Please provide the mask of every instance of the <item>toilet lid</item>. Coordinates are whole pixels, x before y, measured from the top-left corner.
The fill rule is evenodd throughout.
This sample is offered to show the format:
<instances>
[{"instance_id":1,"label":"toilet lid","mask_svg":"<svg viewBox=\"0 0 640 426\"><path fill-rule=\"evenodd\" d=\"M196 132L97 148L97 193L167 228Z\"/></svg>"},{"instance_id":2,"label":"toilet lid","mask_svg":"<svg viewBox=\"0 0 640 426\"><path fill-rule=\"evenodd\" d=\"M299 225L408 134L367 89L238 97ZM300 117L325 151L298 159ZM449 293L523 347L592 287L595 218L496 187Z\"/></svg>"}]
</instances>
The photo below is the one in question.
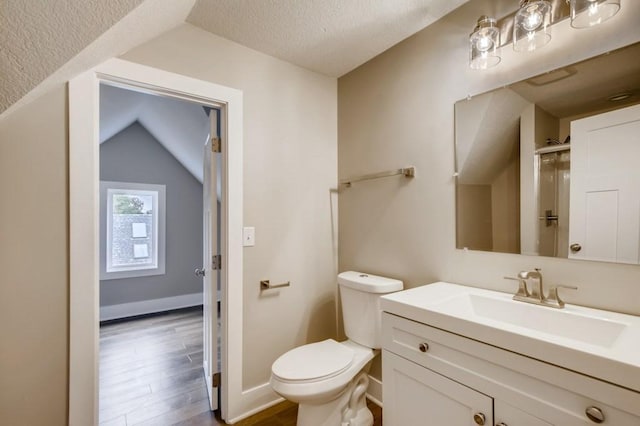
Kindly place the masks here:
<instances>
[{"instance_id":1,"label":"toilet lid","mask_svg":"<svg viewBox=\"0 0 640 426\"><path fill-rule=\"evenodd\" d=\"M294 381L319 379L336 375L342 372L350 366L353 360L355 354L353 350L331 339L324 341L305 345L294 349L284 354L275 361L272 367L272 373L276 376L282 379Z\"/></svg>"}]
</instances>

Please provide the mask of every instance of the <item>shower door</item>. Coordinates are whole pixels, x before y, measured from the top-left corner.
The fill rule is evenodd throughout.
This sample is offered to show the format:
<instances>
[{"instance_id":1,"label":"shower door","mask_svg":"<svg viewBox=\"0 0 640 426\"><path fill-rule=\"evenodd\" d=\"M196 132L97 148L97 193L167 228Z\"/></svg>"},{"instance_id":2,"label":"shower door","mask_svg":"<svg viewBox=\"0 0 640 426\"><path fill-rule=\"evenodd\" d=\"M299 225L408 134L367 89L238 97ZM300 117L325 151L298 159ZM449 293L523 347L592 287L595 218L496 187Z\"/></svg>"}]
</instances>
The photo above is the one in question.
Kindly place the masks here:
<instances>
[{"instance_id":1,"label":"shower door","mask_svg":"<svg viewBox=\"0 0 640 426\"><path fill-rule=\"evenodd\" d=\"M559 151L536 154L538 176L537 181L538 217L539 221L538 228L538 254L543 256L562 257L567 257L568 236L569 202L570 162L569 146L564 147L560 146Z\"/></svg>"}]
</instances>

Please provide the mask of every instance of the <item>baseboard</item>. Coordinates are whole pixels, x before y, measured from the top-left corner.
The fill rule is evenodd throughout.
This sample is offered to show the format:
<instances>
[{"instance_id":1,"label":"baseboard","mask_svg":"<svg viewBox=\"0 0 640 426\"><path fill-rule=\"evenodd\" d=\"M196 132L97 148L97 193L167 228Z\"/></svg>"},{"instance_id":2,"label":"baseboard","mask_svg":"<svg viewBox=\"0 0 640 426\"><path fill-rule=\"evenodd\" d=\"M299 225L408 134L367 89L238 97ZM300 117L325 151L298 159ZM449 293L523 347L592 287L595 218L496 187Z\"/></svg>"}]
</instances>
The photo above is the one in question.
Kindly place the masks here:
<instances>
[{"instance_id":1,"label":"baseboard","mask_svg":"<svg viewBox=\"0 0 640 426\"><path fill-rule=\"evenodd\" d=\"M369 385L367 391L367 398L373 402L377 405L381 407L383 406L382 391L382 382L378 379L369 375Z\"/></svg>"},{"instance_id":2,"label":"baseboard","mask_svg":"<svg viewBox=\"0 0 640 426\"><path fill-rule=\"evenodd\" d=\"M242 392L242 407L239 411L243 413L231 419L224 419L229 424L234 424L264 410L284 401L284 399L276 394L272 389L269 383L266 383ZM382 383L379 379L369 376L370 381L367 393L367 398L377 405L382 407Z\"/></svg>"},{"instance_id":3,"label":"baseboard","mask_svg":"<svg viewBox=\"0 0 640 426\"><path fill-rule=\"evenodd\" d=\"M233 424L284 401L284 399L275 393L268 382L242 392L241 405L243 406L238 409L242 414L230 419L225 419L227 424Z\"/></svg>"},{"instance_id":4,"label":"baseboard","mask_svg":"<svg viewBox=\"0 0 640 426\"><path fill-rule=\"evenodd\" d=\"M184 308L193 306L202 305L203 301L203 296L202 292L171 297L163 298L105 306L100 307L100 321L105 321L159 312L176 309Z\"/></svg>"}]
</instances>

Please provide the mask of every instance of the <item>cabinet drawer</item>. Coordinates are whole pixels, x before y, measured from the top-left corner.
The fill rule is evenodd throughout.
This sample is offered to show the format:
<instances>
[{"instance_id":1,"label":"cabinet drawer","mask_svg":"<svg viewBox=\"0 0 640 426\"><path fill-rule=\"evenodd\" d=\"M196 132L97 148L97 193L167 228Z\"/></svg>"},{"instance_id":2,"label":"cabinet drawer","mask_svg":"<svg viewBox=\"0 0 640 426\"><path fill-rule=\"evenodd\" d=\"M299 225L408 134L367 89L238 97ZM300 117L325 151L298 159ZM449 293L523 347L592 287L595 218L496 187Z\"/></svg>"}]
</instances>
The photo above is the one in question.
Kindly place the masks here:
<instances>
[{"instance_id":1,"label":"cabinet drawer","mask_svg":"<svg viewBox=\"0 0 640 426\"><path fill-rule=\"evenodd\" d=\"M618 426L640 426L640 394L617 386L552 365L416 322L384 312L383 321L383 348L458 382L533 414L551 424L564 426L593 424L584 413L588 407L595 406L605 414L606 424Z\"/></svg>"}]
</instances>

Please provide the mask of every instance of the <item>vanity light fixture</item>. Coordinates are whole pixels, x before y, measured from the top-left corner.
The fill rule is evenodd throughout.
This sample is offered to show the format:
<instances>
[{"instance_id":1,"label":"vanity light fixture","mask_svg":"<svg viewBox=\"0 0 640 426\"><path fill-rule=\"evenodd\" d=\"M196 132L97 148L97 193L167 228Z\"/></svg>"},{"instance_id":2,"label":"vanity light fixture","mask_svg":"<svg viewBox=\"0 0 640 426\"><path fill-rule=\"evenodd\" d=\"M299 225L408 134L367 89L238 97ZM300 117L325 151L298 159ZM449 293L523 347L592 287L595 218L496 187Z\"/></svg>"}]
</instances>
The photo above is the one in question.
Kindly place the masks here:
<instances>
[{"instance_id":1,"label":"vanity light fixture","mask_svg":"<svg viewBox=\"0 0 640 426\"><path fill-rule=\"evenodd\" d=\"M486 69L496 65L501 61L500 48L512 43L514 51L523 52L531 52L545 45L551 40L550 27L566 18L570 18L572 28L588 28L599 24L616 15L620 8L620 0L519 0L519 8L514 12L498 20L484 15L480 16L474 29L469 38L469 66L473 69Z\"/></svg>"},{"instance_id":2,"label":"vanity light fixture","mask_svg":"<svg viewBox=\"0 0 640 426\"><path fill-rule=\"evenodd\" d=\"M500 62L501 58L497 52L500 42L500 32L496 25L497 21L493 18L483 15L478 19L477 24L469 38L470 44L470 67L473 69L486 69L495 66Z\"/></svg>"},{"instance_id":3,"label":"vanity light fixture","mask_svg":"<svg viewBox=\"0 0 640 426\"><path fill-rule=\"evenodd\" d=\"M587 28L602 23L615 15L620 10L620 0L568 0L570 4L571 27L576 28Z\"/></svg>"},{"instance_id":4,"label":"vanity light fixture","mask_svg":"<svg viewBox=\"0 0 640 426\"><path fill-rule=\"evenodd\" d=\"M547 44L551 38L549 28L551 21L551 5L549 1L545 0L520 0L520 9L515 13L513 28L513 47L515 51L525 51L530 52Z\"/></svg>"}]
</instances>

